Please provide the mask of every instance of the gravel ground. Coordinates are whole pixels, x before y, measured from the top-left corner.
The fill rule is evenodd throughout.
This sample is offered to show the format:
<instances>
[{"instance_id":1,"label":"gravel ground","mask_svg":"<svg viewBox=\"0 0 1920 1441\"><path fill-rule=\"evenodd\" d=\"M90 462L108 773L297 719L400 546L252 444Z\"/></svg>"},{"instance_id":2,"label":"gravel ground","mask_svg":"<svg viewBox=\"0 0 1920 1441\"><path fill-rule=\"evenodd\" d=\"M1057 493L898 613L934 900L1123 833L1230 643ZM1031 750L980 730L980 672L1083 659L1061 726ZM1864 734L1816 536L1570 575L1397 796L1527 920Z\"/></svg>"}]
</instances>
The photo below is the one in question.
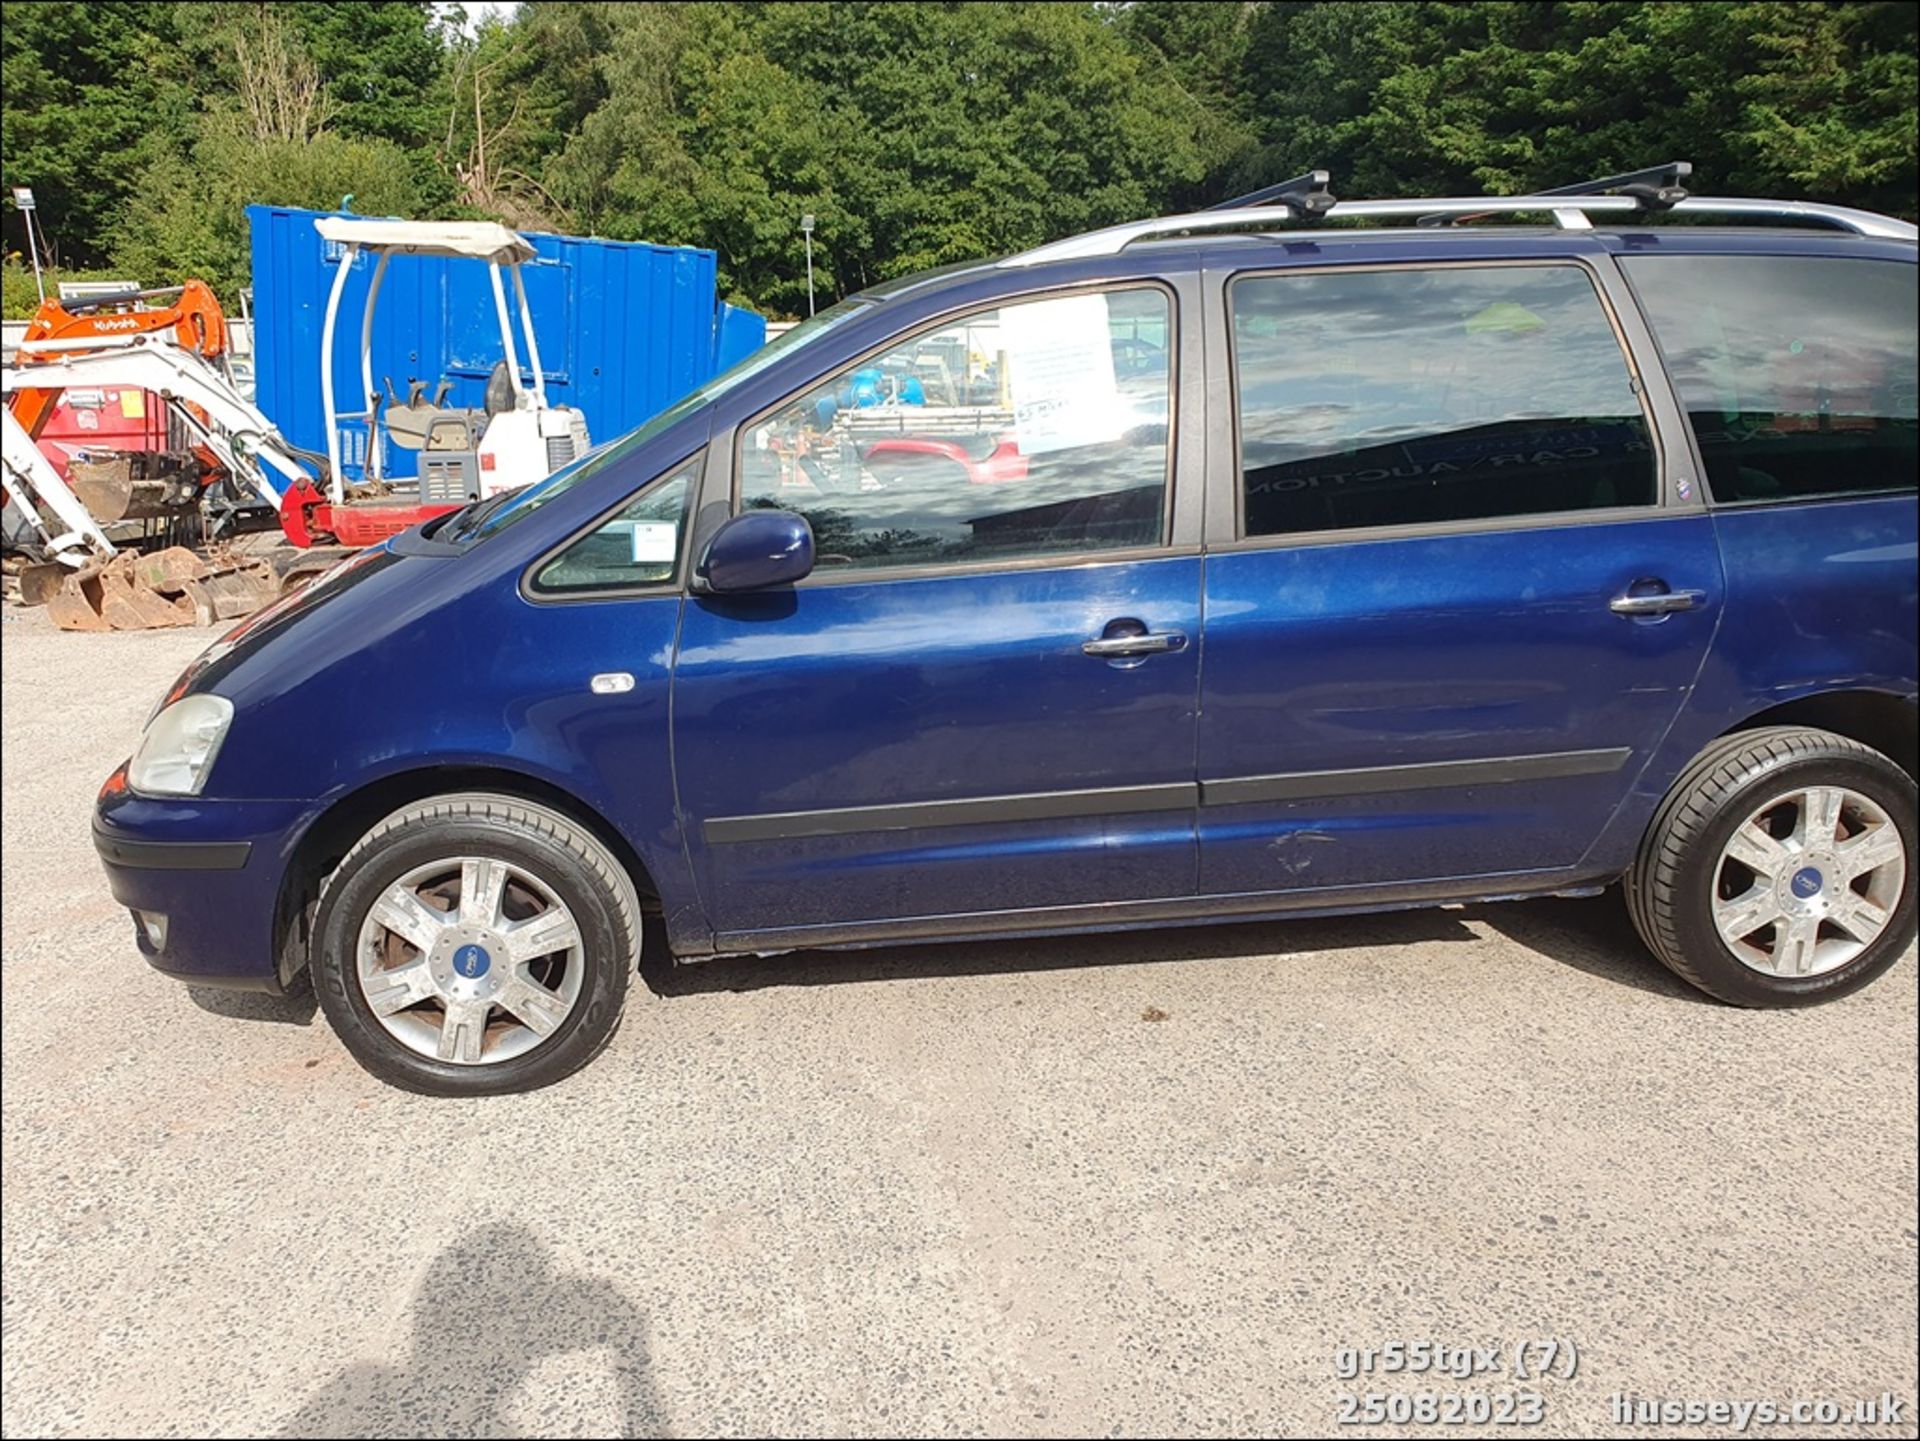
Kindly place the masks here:
<instances>
[{"instance_id":1,"label":"gravel ground","mask_svg":"<svg viewBox=\"0 0 1920 1441\"><path fill-rule=\"evenodd\" d=\"M1638 950L1614 896L1351 919L815 956L655 976L608 1052L571 1082L532 1096L447 1104L386 1090L355 1068L308 1005L187 990L146 970L87 839L92 794L203 633L67 636L11 609L4 615L4 1428L7 1434L590 1434L595 1433L1328 1434L1342 1393L1452 1391L1495 1400L1514 1378L1337 1377L1339 1348L1570 1338L1577 1374L1544 1383L1544 1436L1608 1431L1610 1398L1901 1397L1905 1419L1866 1434L1913 1436L1916 1372L1916 965L1912 957L1863 995L1813 1012L1746 1014L1697 999Z\"/></svg>"}]
</instances>

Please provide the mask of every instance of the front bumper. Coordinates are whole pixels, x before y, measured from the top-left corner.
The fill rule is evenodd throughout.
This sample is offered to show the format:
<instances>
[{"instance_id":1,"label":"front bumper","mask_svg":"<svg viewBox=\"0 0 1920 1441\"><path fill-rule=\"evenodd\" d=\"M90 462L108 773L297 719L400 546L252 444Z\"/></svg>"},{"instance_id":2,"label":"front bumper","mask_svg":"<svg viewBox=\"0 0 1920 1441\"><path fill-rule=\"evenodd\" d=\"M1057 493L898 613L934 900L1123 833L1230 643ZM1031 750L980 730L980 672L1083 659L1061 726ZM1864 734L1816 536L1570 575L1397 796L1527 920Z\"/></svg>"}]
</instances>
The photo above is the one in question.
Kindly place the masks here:
<instances>
[{"instance_id":1,"label":"front bumper","mask_svg":"<svg viewBox=\"0 0 1920 1441\"><path fill-rule=\"evenodd\" d=\"M281 992L292 968L280 962L279 945L284 928L276 912L286 864L305 825L307 808L301 803L152 798L114 789L112 780L94 809L93 836L115 900L131 910L165 917L164 938L158 943L137 919L133 925L139 950L156 970L193 984Z\"/></svg>"}]
</instances>

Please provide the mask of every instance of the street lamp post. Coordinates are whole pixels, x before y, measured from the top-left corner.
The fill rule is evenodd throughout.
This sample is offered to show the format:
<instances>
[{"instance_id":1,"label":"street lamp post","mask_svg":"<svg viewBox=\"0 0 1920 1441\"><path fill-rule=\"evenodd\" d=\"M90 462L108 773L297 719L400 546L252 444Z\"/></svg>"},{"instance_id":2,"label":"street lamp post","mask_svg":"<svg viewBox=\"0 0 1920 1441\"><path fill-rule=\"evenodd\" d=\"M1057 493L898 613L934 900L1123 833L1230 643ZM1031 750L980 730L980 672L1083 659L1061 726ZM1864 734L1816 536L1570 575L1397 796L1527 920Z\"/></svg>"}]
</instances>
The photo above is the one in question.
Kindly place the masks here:
<instances>
[{"instance_id":1,"label":"street lamp post","mask_svg":"<svg viewBox=\"0 0 1920 1441\"><path fill-rule=\"evenodd\" d=\"M23 217L39 298L43 303L45 298L39 253L34 232L34 213L37 205L30 187L14 187L13 198Z\"/></svg>"},{"instance_id":2,"label":"street lamp post","mask_svg":"<svg viewBox=\"0 0 1920 1441\"><path fill-rule=\"evenodd\" d=\"M810 213L802 215L800 224L805 241L806 250L807 282L809 301L809 317L815 313L813 270L811 254L811 237L815 224L815 216Z\"/></svg>"}]
</instances>

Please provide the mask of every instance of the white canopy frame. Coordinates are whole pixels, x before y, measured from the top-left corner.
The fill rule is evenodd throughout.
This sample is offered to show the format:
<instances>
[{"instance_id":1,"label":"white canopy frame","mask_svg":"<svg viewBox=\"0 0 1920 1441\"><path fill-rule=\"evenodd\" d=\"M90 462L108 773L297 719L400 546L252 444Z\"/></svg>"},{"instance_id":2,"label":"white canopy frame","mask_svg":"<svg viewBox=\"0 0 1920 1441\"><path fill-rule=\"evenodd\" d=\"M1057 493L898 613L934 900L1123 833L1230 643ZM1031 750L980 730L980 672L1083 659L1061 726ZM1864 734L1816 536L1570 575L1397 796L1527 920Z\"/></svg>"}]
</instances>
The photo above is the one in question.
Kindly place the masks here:
<instances>
[{"instance_id":1,"label":"white canopy frame","mask_svg":"<svg viewBox=\"0 0 1920 1441\"><path fill-rule=\"evenodd\" d=\"M328 296L321 339L321 379L333 502L345 502L345 479L341 461L340 421L363 421L368 433L365 476L377 481L385 470L378 420L379 394L374 388L371 355L374 313L388 263L394 254L477 260L487 263L495 311L516 408L522 407L530 392L522 380L518 349L501 273L503 267L511 271L518 313L532 375L532 407L543 412L548 406L544 376L521 267L538 257L532 243L516 232L495 222L419 222L324 215L313 222L321 237L345 247ZM364 410L337 412L332 362L339 310L348 277L361 250L377 256L363 312L359 351Z\"/></svg>"},{"instance_id":2,"label":"white canopy frame","mask_svg":"<svg viewBox=\"0 0 1920 1441\"><path fill-rule=\"evenodd\" d=\"M343 216L320 216L314 221L316 230L325 240L366 249L440 257L486 260L501 264L521 264L537 258L535 248L524 236L496 222L423 222Z\"/></svg>"}]
</instances>

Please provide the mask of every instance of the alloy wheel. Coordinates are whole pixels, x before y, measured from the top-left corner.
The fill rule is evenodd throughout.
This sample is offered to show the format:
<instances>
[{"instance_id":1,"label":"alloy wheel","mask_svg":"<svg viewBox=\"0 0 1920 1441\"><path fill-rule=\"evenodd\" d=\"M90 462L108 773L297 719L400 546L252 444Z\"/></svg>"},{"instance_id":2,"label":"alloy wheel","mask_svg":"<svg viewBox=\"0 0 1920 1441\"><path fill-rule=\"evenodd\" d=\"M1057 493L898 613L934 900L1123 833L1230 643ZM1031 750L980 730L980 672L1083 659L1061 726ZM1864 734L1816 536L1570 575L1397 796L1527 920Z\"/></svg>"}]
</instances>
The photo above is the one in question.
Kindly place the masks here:
<instances>
[{"instance_id":1,"label":"alloy wheel","mask_svg":"<svg viewBox=\"0 0 1920 1441\"><path fill-rule=\"evenodd\" d=\"M569 909L552 888L524 868L493 857L463 855L413 868L379 894L359 927L355 974L368 1007L388 1034L420 1055L462 1065L496 1064L531 1051L559 1029L579 1000L585 971L582 930Z\"/></svg>"},{"instance_id":2,"label":"alloy wheel","mask_svg":"<svg viewBox=\"0 0 1920 1441\"><path fill-rule=\"evenodd\" d=\"M1767 975L1792 978L1823 974L1848 964L1891 925L1905 882L1907 859L1903 839L1888 813L1869 797L1846 787L1819 784L1778 794L1751 812L1726 841L1714 874L1713 921L1723 942L1743 965Z\"/></svg>"}]
</instances>

